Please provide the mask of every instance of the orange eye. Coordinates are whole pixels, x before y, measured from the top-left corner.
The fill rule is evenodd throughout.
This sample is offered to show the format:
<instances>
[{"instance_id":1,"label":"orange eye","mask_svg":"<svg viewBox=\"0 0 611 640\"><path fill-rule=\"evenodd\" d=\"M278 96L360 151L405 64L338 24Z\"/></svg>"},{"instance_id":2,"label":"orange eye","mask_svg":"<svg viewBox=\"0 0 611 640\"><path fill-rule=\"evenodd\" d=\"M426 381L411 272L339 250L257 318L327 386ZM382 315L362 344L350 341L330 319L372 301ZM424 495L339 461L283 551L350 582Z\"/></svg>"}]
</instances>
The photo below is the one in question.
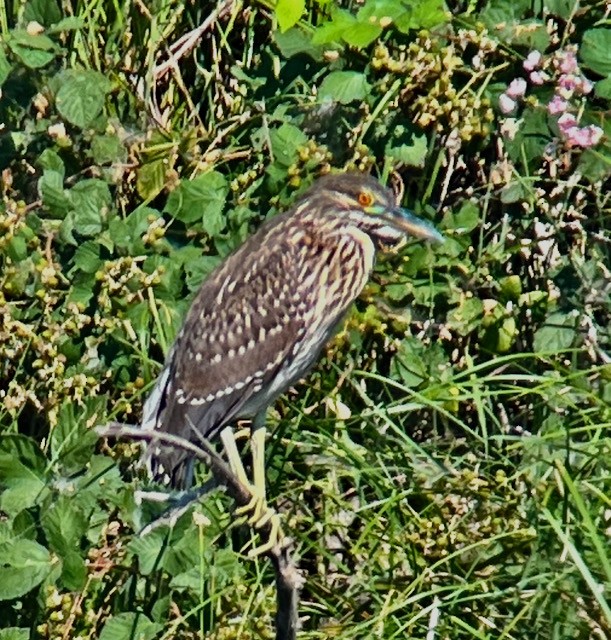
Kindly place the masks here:
<instances>
[{"instance_id":1,"label":"orange eye","mask_svg":"<svg viewBox=\"0 0 611 640\"><path fill-rule=\"evenodd\" d=\"M374 199L371 193L365 192L361 192L358 197L358 201L360 205L364 207L368 207L372 205Z\"/></svg>"}]
</instances>

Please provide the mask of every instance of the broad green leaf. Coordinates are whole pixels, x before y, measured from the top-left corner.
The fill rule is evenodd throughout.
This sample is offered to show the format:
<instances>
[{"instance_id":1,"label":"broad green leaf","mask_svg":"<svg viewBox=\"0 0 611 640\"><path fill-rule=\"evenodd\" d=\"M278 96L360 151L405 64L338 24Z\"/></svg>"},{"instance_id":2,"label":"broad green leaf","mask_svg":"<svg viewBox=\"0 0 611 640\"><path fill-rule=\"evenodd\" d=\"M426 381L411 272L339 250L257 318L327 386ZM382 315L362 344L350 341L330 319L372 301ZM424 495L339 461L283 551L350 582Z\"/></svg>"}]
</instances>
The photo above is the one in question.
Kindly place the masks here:
<instances>
[{"instance_id":1,"label":"broad green leaf","mask_svg":"<svg viewBox=\"0 0 611 640\"><path fill-rule=\"evenodd\" d=\"M312 43L315 45L323 45L341 41L346 30L356 24L356 17L348 11L340 9L333 12L331 20L319 26L315 31L312 37Z\"/></svg>"},{"instance_id":2,"label":"broad green leaf","mask_svg":"<svg viewBox=\"0 0 611 640\"><path fill-rule=\"evenodd\" d=\"M86 241L76 249L73 259L73 263L76 268L82 272L91 274L96 272L103 263L100 256L100 245L93 241Z\"/></svg>"},{"instance_id":3,"label":"broad green leaf","mask_svg":"<svg viewBox=\"0 0 611 640\"><path fill-rule=\"evenodd\" d=\"M55 43L45 35L41 34L35 35L31 35L23 30L14 30L6 39L8 45L12 51L20 60L25 66L36 69L44 66L53 60L57 54L57 49Z\"/></svg>"},{"instance_id":4,"label":"broad green leaf","mask_svg":"<svg viewBox=\"0 0 611 640\"><path fill-rule=\"evenodd\" d=\"M442 0L420 0L407 5L406 11L397 16L394 20L396 26L402 33L406 33L411 30L426 29L430 29L446 23L449 19L449 15Z\"/></svg>"},{"instance_id":5,"label":"broad green leaf","mask_svg":"<svg viewBox=\"0 0 611 640\"><path fill-rule=\"evenodd\" d=\"M8 627L0 630L0 640L29 640L30 636L30 631L28 628Z\"/></svg>"},{"instance_id":6,"label":"broad green leaf","mask_svg":"<svg viewBox=\"0 0 611 640\"><path fill-rule=\"evenodd\" d=\"M88 568L83 558L75 551L69 551L62 559L62 567L61 580L66 589L70 591L78 591L82 589L87 581L88 573Z\"/></svg>"},{"instance_id":7,"label":"broad green leaf","mask_svg":"<svg viewBox=\"0 0 611 640\"><path fill-rule=\"evenodd\" d=\"M10 515L15 515L26 509L35 505L45 485L44 481L36 471L13 454L0 453L0 486L4 489L0 494L0 510L4 511Z\"/></svg>"},{"instance_id":8,"label":"broad green leaf","mask_svg":"<svg viewBox=\"0 0 611 640\"><path fill-rule=\"evenodd\" d=\"M611 28L598 28L589 30L584 33L579 52L585 66L595 72L603 76L611 76Z\"/></svg>"},{"instance_id":9,"label":"broad green leaf","mask_svg":"<svg viewBox=\"0 0 611 640\"><path fill-rule=\"evenodd\" d=\"M99 640L152 640L163 627L159 624L151 622L149 618L143 614L131 612L127 612L115 615L108 619L100 633Z\"/></svg>"},{"instance_id":10,"label":"broad green leaf","mask_svg":"<svg viewBox=\"0 0 611 640\"><path fill-rule=\"evenodd\" d=\"M94 161L98 164L103 164L121 162L125 161L127 154L126 150L118 136L111 134L97 135L93 138L91 145L92 154Z\"/></svg>"},{"instance_id":11,"label":"broad green leaf","mask_svg":"<svg viewBox=\"0 0 611 640\"><path fill-rule=\"evenodd\" d=\"M383 18L389 18L394 21L403 15L408 11L406 3L400 0L367 0L362 8L357 12L357 19L361 22L370 22L374 23L378 22Z\"/></svg>"},{"instance_id":12,"label":"broad green leaf","mask_svg":"<svg viewBox=\"0 0 611 640\"><path fill-rule=\"evenodd\" d=\"M41 523L45 534L46 540L50 548L63 557L78 547L88 527L88 520L75 501L74 496L61 495L42 515Z\"/></svg>"},{"instance_id":13,"label":"broad green leaf","mask_svg":"<svg viewBox=\"0 0 611 640\"><path fill-rule=\"evenodd\" d=\"M99 422L102 418L105 407L105 396L86 397L80 404L66 400L62 403L58 415L58 423L52 431L50 436L51 454L55 464L60 464L63 472L68 475L81 469L91 458L97 439L96 435L91 427Z\"/></svg>"},{"instance_id":14,"label":"broad green leaf","mask_svg":"<svg viewBox=\"0 0 611 640\"><path fill-rule=\"evenodd\" d=\"M586 179L592 183L608 179L611 175L611 154L607 151L608 147L589 149L584 150L579 159L578 166L578 170Z\"/></svg>"},{"instance_id":15,"label":"broad green leaf","mask_svg":"<svg viewBox=\"0 0 611 640\"><path fill-rule=\"evenodd\" d=\"M469 201L465 201L457 212L449 210L445 213L440 226L444 229L450 229L457 233L463 234L468 233L477 227L481 219L481 212L478 205Z\"/></svg>"},{"instance_id":16,"label":"broad green leaf","mask_svg":"<svg viewBox=\"0 0 611 640\"><path fill-rule=\"evenodd\" d=\"M166 173L169 168L167 161L163 158L145 162L137 169L137 181L136 186L138 193L143 200L150 201L155 197L164 189L166 182Z\"/></svg>"},{"instance_id":17,"label":"broad green leaf","mask_svg":"<svg viewBox=\"0 0 611 640\"><path fill-rule=\"evenodd\" d=\"M157 531L154 531L147 535L135 537L128 545L128 549L138 558L139 570L142 575L150 575L152 571L161 567L163 558L163 553L166 546L165 533Z\"/></svg>"},{"instance_id":18,"label":"broad green leaf","mask_svg":"<svg viewBox=\"0 0 611 640\"><path fill-rule=\"evenodd\" d=\"M28 0L23 11L23 21L27 23L35 21L47 27L59 21L62 16L60 9L56 0Z\"/></svg>"},{"instance_id":19,"label":"broad green leaf","mask_svg":"<svg viewBox=\"0 0 611 640\"><path fill-rule=\"evenodd\" d=\"M295 126L290 124L282 124L279 128L270 130L270 139L275 162L287 168L296 161L299 148L303 146L307 141L307 137L302 130Z\"/></svg>"},{"instance_id":20,"label":"broad green leaf","mask_svg":"<svg viewBox=\"0 0 611 640\"><path fill-rule=\"evenodd\" d=\"M38 187L42 200L43 205L54 218L64 218L72 208L72 200L68 191L64 187L64 174L54 170L46 169L39 180Z\"/></svg>"},{"instance_id":21,"label":"broad green leaf","mask_svg":"<svg viewBox=\"0 0 611 640\"><path fill-rule=\"evenodd\" d=\"M106 95L110 89L110 83L102 74L91 70L79 70L71 69L62 73L60 80L60 86L56 96L56 104L61 115L70 123L81 128L88 128L102 114L105 103Z\"/></svg>"},{"instance_id":22,"label":"broad green leaf","mask_svg":"<svg viewBox=\"0 0 611 640\"><path fill-rule=\"evenodd\" d=\"M448 326L453 329L460 335L465 336L478 328L482 321L484 314L484 307L482 302L479 298L463 296L460 301L459 305L448 314Z\"/></svg>"},{"instance_id":23,"label":"broad green leaf","mask_svg":"<svg viewBox=\"0 0 611 640\"><path fill-rule=\"evenodd\" d=\"M602 98L609 100L611 99L611 75L599 81L595 85L595 92L597 97Z\"/></svg>"},{"instance_id":24,"label":"broad green leaf","mask_svg":"<svg viewBox=\"0 0 611 640\"><path fill-rule=\"evenodd\" d=\"M383 30L381 26L368 22L357 22L345 30L342 35L342 39L348 44L359 49L367 47L381 35Z\"/></svg>"},{"instance_id":25,"label":"broad green leaf","mask_svg":"<svg viewBox=\"0 0 611 640\"><path fill-rule=\"evenodd\" d=\"M209 236L214 237L223 231L226 225L226 220L223 213L228 192L228 185L225 176L216 171L211 171L200 175L192 180L182 180L178 187L170 194L165 210L180 220L186 223L201 222L203 228Z\"/></svg>"},{"instance_id":26,"label":"broad green leaf","mask_svg":"<svg viewBox=\"0 0 611 640\"><path fill-rule=\"evenodd\" d=\"M299 21L305 10L305 0L277 0L275 8L275 12L280 28L281 32L285 32L292 27Z\"/></svg>"},{"instance_id":27,"label":"broad green leaf","mask_svg":"<svg viewBox=\"0 0 611 640\"><path fill-rule=\"evenodd\" d=\"M389 142L385 150L385 155L394 158L396 161L408 166L419 167L424 166L428 151L428 143L425 134L418 136L413 136L411 144L402 144L394 146Z\"/></svg>"},{"instance_id":28,"label":"broad green leaf","mask_svg":"<svg viewBox=\"0 0 611 640\"><path fill-rule=\"evenodd\" d=\"M279 31L274 33L274 39L283 57L288 58L301 54L306 54L316 60L321 60L324 49L321 45L314 45L311 38L301 29L295 27L283 33Z\"/></svg>"},{"instance_id":29,"label":"broad green leaf","mask_svg":"<svg viewBox=\"0 0 611 640\"><path fill-rule=\"evenodd\" d=\"M62 182L65 177L65 165L59 154L53 148L47 148L38 156L37 165L39 166L44 170L50 170L55 171L61 175Z\"/></svg>"},{"instance_id":30,"label":"broad green leaf","mask_svg":"<svg viewBox=\"0 0 611 640\"><path fill-rule=\"evenodd\" d=\"M410 337L401 341L398 351L393 357L391 367L391 374L394 379L404 382L408 387L415 388L417 387L429 378L428 370L421 356L423 349L422 344L418 341Z\"/></svg>"},{"instance_id":31,"label":"broad green leaf","mask_svg":"<svg viewBox=\"0 0 611 640\"><path fill-rule=\"evenodd\" d=\"M370 87L363 74L352 71L333 71L324 79L319 88L319 95L321 99L330 99L343 104L347 104L353 101L363 101L370 89Z\"/></svg>"},{"instance_id":32,"label":"broad green leaf","mask_svg":"<svg viewBox=\"0 0 611 640\"><path fill-rule=\"evenodd\" d=\"M576 318L570 314L558 313L553 313L547 319L544 325L537 330L534 336L533 345L536 352L540 351L553 352L565 350L571 348L574 344L577 335L575 330Z\"/></svg>"},{"instance_id":33,"label":"broad green leaf","mask_svg":"<svg viewBox=\"0 0 611 640\"><path fill-rule=\"evenodd\" d=\"M23 596L42 582L49 574L53 566L53 562L47 549L35 541L23 539L19 539L0 545L0 600L11 600Z\"/></svg>"},{"instance_id":34,"label":"broad green leaf","mask_svg":"<svg viewBox=\"0 0 611 640\"><path fill-rule=\"evenodd\" d=\"M75 226L75 231L82 236L94 236L101 231L104 219L107 218L112 199L108 186L104 181L97 179L87 179L79 182L71 189L70 194L73 202Z\"/></svg>"}]
</instances>

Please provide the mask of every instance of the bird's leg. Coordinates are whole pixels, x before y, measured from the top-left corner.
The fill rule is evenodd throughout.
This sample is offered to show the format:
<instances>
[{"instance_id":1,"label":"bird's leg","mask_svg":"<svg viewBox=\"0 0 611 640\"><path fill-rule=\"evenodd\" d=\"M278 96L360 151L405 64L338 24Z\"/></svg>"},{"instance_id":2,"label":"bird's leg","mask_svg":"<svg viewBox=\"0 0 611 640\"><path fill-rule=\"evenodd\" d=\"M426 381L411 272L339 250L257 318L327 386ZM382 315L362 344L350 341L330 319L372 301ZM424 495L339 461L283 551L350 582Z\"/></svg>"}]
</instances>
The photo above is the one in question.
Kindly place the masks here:
<instances>
[{"instance_id":1,"label":"bird's leg","mask_svg":"<svg viewBox=\"0 0 611 640\"><path fill-rule=\"evenodd\" d=\"M251 500L245 505L236 508L236 515L249 514L248 523L258 529L267 525L270 527L268 539L264 544L250 550L248 556L253 557L266 552L281 542L283 536L280 526L280 519L277 513L267 505L266 498L265 465L265 445L266 431L263 414L263 420L257 418L250 436L251 442L253 477L252 484L247 476L236 445L236 437L244 437L246 429L242 429L235 435L233 429L227 426L221 433L221 437L231 469L239 481L248 491L251 495Z\"/></svg>"},{"instance_id":2,"label":"bird's leg","mask_svg":"<svg viewBox=\"0 0 611 640\"><path fill-rule=\"evenodd\" d=\"M226 427L221 431L220 435L227 457L229 465L233 473L240 482L248 491L252 493L252 486L244 468L239 452L237 448L235 436L232 427Z\"/></svg>"}]
</instances>

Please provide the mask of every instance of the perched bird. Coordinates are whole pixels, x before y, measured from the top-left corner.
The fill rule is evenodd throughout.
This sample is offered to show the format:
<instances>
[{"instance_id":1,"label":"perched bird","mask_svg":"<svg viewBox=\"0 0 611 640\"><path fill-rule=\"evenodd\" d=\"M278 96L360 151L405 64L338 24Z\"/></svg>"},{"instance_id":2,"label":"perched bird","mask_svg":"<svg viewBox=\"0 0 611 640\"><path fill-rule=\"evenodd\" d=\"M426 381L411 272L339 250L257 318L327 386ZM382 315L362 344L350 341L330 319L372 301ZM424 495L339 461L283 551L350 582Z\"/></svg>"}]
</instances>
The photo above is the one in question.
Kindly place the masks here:
<instances>
[{"instance_id":1,"label":"perched bird","mask_svg":"<svg viewBox=\"0 0 611 640\"><path fill-rule=\"evenodd\" d=\"M142 427L176 435L197 443L198 434L211 441L220 433L232 468L246 482L230 427L243 419L255 419L252 440L254 492L263 501L265 490L263 447L265 438L265 413L268 406L312 367L321 351L350 306L369 280L377 250L395 246L408 237L437 241L443 239L433 226L397 206L394 194L369 175L353 173L322 176L289 210L272 218L223 261L200 287L158 380L145 405ZM185 452L152 444L147 453L153 476L182 489L191 483L192 463Z\"/></svg>"}]
</instances>

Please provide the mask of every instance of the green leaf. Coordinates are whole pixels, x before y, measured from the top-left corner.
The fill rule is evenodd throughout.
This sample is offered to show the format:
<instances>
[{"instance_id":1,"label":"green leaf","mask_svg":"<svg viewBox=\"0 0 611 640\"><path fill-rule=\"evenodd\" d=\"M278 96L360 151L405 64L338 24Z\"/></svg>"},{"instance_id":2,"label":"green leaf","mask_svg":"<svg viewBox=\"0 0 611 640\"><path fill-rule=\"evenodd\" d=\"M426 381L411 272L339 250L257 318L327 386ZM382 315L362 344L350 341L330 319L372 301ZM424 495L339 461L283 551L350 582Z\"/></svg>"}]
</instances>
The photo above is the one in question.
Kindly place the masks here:
<instances>
[{"instance_id":1,"label":"green leaf","mask_svg":"<svg viewBox=\"0 0 611 640\"><path fill-rule=\"evenodd\" d=\"M86 241L76 249L73 259L73 263L76 268L82 272L91 274L96 272L103 263L100 256L100 252L101 248L99 244L93 241Z\"/></svg>"},{"instance_id":2,"label":"green leaf","mask_svg":"<svg viewBox=\"0 0 611 640\"><path fill-rule=\"evenodd\" d=\"M299 148L303 146L307 141L307 137L302 130L293 125L285 123L278 128L270 130L270 139L274 161L284 167L288 167L296 161Z\"/></svg>"},{"instance_id":3,"label":"green leaf","mask_svg":"<svg viewBox=\"0 0 611 640\"><path fill-rule=\"evenodd\" d=\"M100 165L105 164L125 161L127 154L126 150L118 136L109 134L107 135L98 135L93 138L91 145L92 156L95 162Z\"/></svg>"},{"instance_id":4,"label":"green leaf","mask_svg":"<svg viewBox=\"0 0 611 640\"><path fill-rule=\"evenodd\" d=\"M61 175L61 178L63 182L65 175L65 166L63 161L57 152L51 148L47 148L39 156L36 164L44 170L50 170L55 171Z\"/></svg>"},{"instance_id":5,"label":"green leaf","mask_svg":"<svg viewBox=\"0 0 611 640\"><path fill-rule=\"evenodd\" d=\"M595 92L597 97L602 98L609 100L611 99L611 75L599 81L595 85Z\"/></svg>"},{"instance_id":6,"label":"green leaf","mask_svg":"<svg viewBox=\"0 0 611 640\"><path fill-rule=\"evenodd\" d=\"M393 357L391 367L391 374L394 379L402 381L408 386L412 388L416 388L429 378L428 370L421 356L423 349L422 343L414 338L410 337L401 341L398 351Z\"/></svg>"},{"instance_id":7,"label":"green leaf","mask_svg":"<svg viewBox=\"0 0 611 640\"><path fill-rule=\"evenodd\" d=\"M482 321L484 314L484 307L482 302L479 298L462 296L459 305L448 314L448 326L454 329L460 336L465 336L478 328Z\"/></svg>"},{"instance_id":8,"label":"green leaf","mask_svg":"<svg viewBox=\"0 0 611 640\"><path fill-rule=\"evenodd\" d=\"M3 48L0 46L0 87L3 85L12 70L12 66L7 58Z\"/></svg>"},{"instance_id":9,"label":"green leaf","mask_svg":"<svg viewBox=\"0 0 611 640\"><path fill-rule=\"evenodd\" d=\"M26 4L23 14L23 19L24 23L35 21L47 27L59 21L62 16L61 12L56 0L29 0Z\"/></svg>"},{"instance_id":10,"label":"green leaf","mask_svg":"<svg viewBox=\"0 0 611 640\"><path fill-rule=\"evenodd\" d=\"M102 229L102 225L103 219L107 217L108 212L111 205L112 199L108 186L104 181L97 179L87 179L77 183L71 190L70 193L72 199L74 212L75 230L80 236L93 236L99 233Z\"/></svg>"},{"instance_id":11,"label":"green leaf","mask_svg":"<svg viewBox=\"0 0 611 640\"><path fill-rule=\"evenodd\" d=\"M277 0L275 12L280 28L281 32L285 32L292 27L299 21L305 10L305 0Z\"/></svg>"},{"instance_id":12,"label":"green leaf","mask_svg":"<svg viewBox=\"0 0 611 640\"><path fill-rule=\"evenodd\" d=\"M74 496L61 495L50 507L43 512L41 522L49 547L62 557L77 548L88 527L88 520L74 500Z\"/></svg>"},{"instance_id":13,"label":"green leaf","mask_svg":"<svg viewBox=\"0 0 611 640\"><path fill-rule=\"evenodd\" d=\"M143 200L150 201L155 197L164 189L166 182L166 171L170 168L166 159L161 158L144 163L137 169L137 181L136 186L138 193Z\"/></svg>"},{"instance_id":14,"label":"green leaf","mask_svg":"<svg viewBox=\"0 0 611 640\"><path fill-rule=\"evenodd\" d=\"M481 212L478 205L469 201L465 201L457 212L449 210L445 213L440 226L443 229L450 229L457 233L462 234L469 233L480 224L481 216Z\"/></svg>"},{"instance_id":15,"label":"green leaf","mask_svg":"<svg viewBox=\"0 0 611 640\"><path fill-rule=\"evenodd\" d=\"M86 24L82 18L75 16L70 16L60 20L56 23L47 29L47 34L54 34L63 32L68 31L81 29Z\"/></svg>"},{"instance_id":16,"label":"green leaf","mask_svg":"<svg viewBox=\"0 0 611 640\"><path fill-rule=\"evenodd\" d=\"M381 26L367 22L356 22L356 23L344 31L341 38L348 44L360 49L368 46L380 36L383 30Z\"/></svg>"},{"instance_id":17,"label":"green leaf","mask_svg":"<svg viewBox=\"0 0 611 640\"><path fill-rule=\"evenodd\" d=\"M544 325L537 330L534 336L533 345L535 351L557 352L571 348L574 344L577 336L575 329L576 319L572 314L556 313L552 313L547 319Z\"/></svg>"},{"instance_id":18,"label":"green leaf","mask_svg":"<svg viewBox=\"0 0 611 640\"><path fill-rule=\"evenodd\" d=\"M4 629L0 629L0 640L29 640L30 636L30 631L28 628L8 627Z\"/></svg>"},{"instance_id":19,"label":"green leaf","mask_svg":"<svg viewBox=\"0 0 611 640\"><path fill-rule=\"evenodd\" d=\"M70 123L81 128L88 128L102 114L105 103L106 95L110 89L110 83L102 74L91 70L77 70L71 69L62 73L59 80L60 87L56 95L56 104L61 115Z\"/></svg>"},{"instance_id":20,"label":"green leaf","mask_svg":"<svg viewBox=\"0 0 611 640\"><path fill-rule=\"evenodd\" d=\"M23 30L15 30L6 39L7 43L11 50L20 60L24 65L33 69L43 67L54 59L57 54L57 49L55 43L45 35L41 34L35 35L31 35Z\"/></svg>"},{"instance_id":21,"label":"green leaf","mask_svg":"<svg viewBox=\"0 0 611 640\"><path fill-rule=\"evenodd\" d=\"M394 158L396 161L408 166L419 167L424 166L428 151L428 143L425 135L414 135L410 144L401 144L394 146L390 140L385 149L385 155Z\"/></svg>"},{"instance_id":22,"label":"green leaf","mask_svg":"<svg viewBox=\"0 0 611 640\"><path fill-rule=\"evenodd\" d=\"M5 245L4 250L6 251L6 255L14 262L20 262L26 258L28 254L27 241L22 235L16 235Z\"/></svg>"},{"instance_id":23,"label":"green leaf","mask_svg":"<svg viewBox=\"0 0 611 640\"><path fill-rule=\"evenodd\" d=\"M0 453L0 485L4 489L0 495L0 510L4 511L10 515L16 515L22 511L35 505L45 485L44 481L36 471L13 454Z\"/></svg>"},{"instance_id":24,"label":"green leaf","mask_svg":"<svg viewBox=\"0 0 611 640\"><path fill-rule=\"evenodd\" d=\"M99 636L99 640L152 640L158 632L162 630L163 625L151 622L149 618L143 614L131 612L126 612L114 616L108 619Z\"/></svg>"},{"instance_id":25,"label":"green leaf","mask_svg":"<svg viewBox=\"0 0 611 640\"><path fill-rule=\"evenodd\" d=\"M611 76L611 29L607 28L588 29L584 34L580 50L580 56L585 66L593 71L603 76Z\"/></svg>"},{"instance_id":26,"label":"green leaf","mask_svg":"<svg viewBox=\"0 0 611 640\"><path fill-rule=\"evenodd\" d=\"M103 396L85 398L80 405L66 399L62 404L58 414L58 423L52 431L50 437L51 454L54 462L60 464L63 472L67 475L79 471L90 460L97 440L97 436L90 426L96 424L102 419L106 400Z\"/></svg>"},{"instance_id":27,"label":"green leaf","mask_svg":"<svg viewBox=\"0 0 611 640\"><path fill-rule=\"evenodd\" d=\"M588 149L584 150L579 159L577 170L592 183L608 179L611 175L611 156L607 151L607 147L600 149Z\"/></svg>"},{"instance_id":28,"label":"green leaf","mask_svg":"<svg viewBox=\"0 0 611 640\"><path fill-rule=\"evenodd\" d=\"M149 575L156 569L160 567L163 559L164 550L166 546L165 533L156 531L144 536L135 537L129 544L128 549L138 558L140 574L144 575Z\"/></svg>"},{"instance_id":29,"label":"green leaf","mask_svg":"<svg viewBox=\"0 0 611 640\"><path fill-rule=\"evenodd\" d=\"M317 46L312 43L312 39L301 29L297 28L293 28L283 33L279 31L274 33L274 39L283 57L288 58L301 54L306 54L318 61L322 59L322 55L324 50L322 46Z\"/></svg>"},{"instance_id":30,"label":"green leaf","mask_svg":"<svg viewBox=\"0 0 611 640\"><path fill-rule=\"evenodd\" d=\"M171 194L164 210L173 215L178 219L186 223L201 222L203 228L209 236L214 237L223 231L226 225L226 220L223 213L228 192L228 185L225 176L214 170L200 175L192 180L182 180L179 185Z\"/></svg>"},{"instance_id":31,"label":"green leaf","mask_svg":"<svg viewBox=\"0 0 611 640\"><path fill-rule=\"evenodd\" d=\"M356 17L349 12L341 9L333 12L332 16L332 20L319 26L315 31L312 37L312 43L315 45L323 45L341 41L344 33L347 29L356 24Z\"/></svg>"},{"instance_id":32,"label":"green leaf","mask_svg":"<svg viewBox=\"0 0 611 640\"><path fill-rule=\"evenodd\" d=\"M62 572L61 577L63 585L70 591L78 591L82 589L86 583L88 575L88 568L83 558L76 551L71 551L64 556L62 562Z\"/></svg>"},{"instance_id":33,"label":"green leaf","mask_svg":"<svg viewBox=\"0 0 611 640\"><path fill-rule=\"evenodd\" d=\"M43 205L54 218L64 218L72 208L72 201L69 192L64 189L64 174L54 170L46 169L39 180L38 187L42 200Z\"/></svg>"},{"instance_id":34,"label":"green leaf","mask_svg":"<svg viewBox=\"0 0 611 640\"><path fill-rule=\"evenodd\" d=\"M53 564L48 550L33 540L19 539L0 545L0 600L10 600L23 596L43 581L51 571Z\"/></svg>"},{"instance_id":35,"label":"green leaf","mask_svg":"<svg viewBox=\"0 0 611 640\"><path fill-rule=\"evenodd\" d=\"M449 19L449 15L442 0L420 0L409 4L406 11L397 17L394 21L397 27L402 33L406 33L411 30L424 29L431 29L440 25L447 23Z\"/></svg>"},{"instance_id":36,"label":"green leaf","mask_svg":"<svg viewBox=\"0 0 611 640\"><path fill-rule=\"evenodd\" d=\"M322 82L319 89L319 95L321 99L328 99L345 104L349 103L356 100L360 101L364 100L370 89L370 87L362 73L351 71L333 71Z\"/></svg>"}]
</instances>

